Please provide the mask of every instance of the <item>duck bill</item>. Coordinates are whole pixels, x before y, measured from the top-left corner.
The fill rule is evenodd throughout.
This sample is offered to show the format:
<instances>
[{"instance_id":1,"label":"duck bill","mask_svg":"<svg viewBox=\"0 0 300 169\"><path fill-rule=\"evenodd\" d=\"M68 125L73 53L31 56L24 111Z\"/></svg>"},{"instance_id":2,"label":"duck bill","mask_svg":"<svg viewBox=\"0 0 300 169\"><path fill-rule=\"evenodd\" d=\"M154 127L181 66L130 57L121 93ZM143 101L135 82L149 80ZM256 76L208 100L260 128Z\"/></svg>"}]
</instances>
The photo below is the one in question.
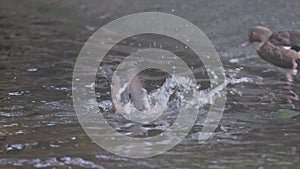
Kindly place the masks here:
<instances>
[{"instance_id":1,"label":"duck bill","mask_svg":"<svg viewBox=\"0 0 300 169\"><path fill-rule=\"evenodd\" d=\"M251 44L251 42L249 41L245 42L242 44L242 47L245 47Z\"/></svg>"}]
</instances>

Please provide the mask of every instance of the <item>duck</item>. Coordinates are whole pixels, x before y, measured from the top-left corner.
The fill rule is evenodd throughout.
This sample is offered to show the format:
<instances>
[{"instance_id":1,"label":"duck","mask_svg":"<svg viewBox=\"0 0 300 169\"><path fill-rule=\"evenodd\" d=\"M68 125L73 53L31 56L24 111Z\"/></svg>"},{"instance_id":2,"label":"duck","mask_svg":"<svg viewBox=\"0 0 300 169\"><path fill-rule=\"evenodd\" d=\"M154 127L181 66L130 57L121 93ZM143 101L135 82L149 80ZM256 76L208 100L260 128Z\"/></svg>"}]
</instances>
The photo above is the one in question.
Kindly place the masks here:
<instances>
[{"instance_id":1,"label":"duck","mask_svg":"<svg viewBox=\"0 0 300 169\"><path fill-rule=\"evenodd\" d=\"M286 73L286 77L289 82L293 82L293 72L297 70L296 78L300 78L300 54L298 53L300 50L300 31L296 30L287 30L276 32L272 32L269 28L262 26L254 26L249 30L248 37L248 41L242 44L243 48L257 41L259 44L256 49L257 54L264 60L278 67L286 69L291 69Z\"/></svg>"},{"instance_id":2,"label":"duck","mask_svg":"<svg viewBox=\"0 0 300 169\"><path fill-rule=\"evenodd\" d=\"M112 93L111 94L113 100L114 100L113 104L116 111L119 115L122 111L122 107L124 107L124 102L128 107L129 105L130 108L131 104L137 109L141 111L150 109L147 91L142 87L144 86L142 82L140 77L137 75L132 79L130 84L128 84L121 81L128 80L127 77L123 77L126 79L121 79L117 76L114 82L113 79L112 81L114 72L107 64L104 64L100 69L104 77L109 81Z\"/></svg>"},{"instance_id":3,"label":"duck","mask_svg":"<svg viewBox=\"0 0 300 169\"><path fill-rule=\"evenodd\" d=\"M159 88L154 90L149 93L146 90L139 74L134 75L136 76L130 76L137 70L130 70L130 69L126 71L128 76L123 76L121 77L117 74L106 64L103 64L100 69L103 75L108 81L110 85L111 90L112 108L117 114L121 115L130 120L141 123L157 120L163 112L168 111L170 107L169 103L173 100L180 99L179 94L180 89L175 78L170 77L166 79L164 84ZM190 81L183 77L182 77L187 84L182 84L185 85L190 84ZM130 81L129 80L130 77L134 77ZM181 92L186 92L185 90Z\"/></svg>"}]
</instances>

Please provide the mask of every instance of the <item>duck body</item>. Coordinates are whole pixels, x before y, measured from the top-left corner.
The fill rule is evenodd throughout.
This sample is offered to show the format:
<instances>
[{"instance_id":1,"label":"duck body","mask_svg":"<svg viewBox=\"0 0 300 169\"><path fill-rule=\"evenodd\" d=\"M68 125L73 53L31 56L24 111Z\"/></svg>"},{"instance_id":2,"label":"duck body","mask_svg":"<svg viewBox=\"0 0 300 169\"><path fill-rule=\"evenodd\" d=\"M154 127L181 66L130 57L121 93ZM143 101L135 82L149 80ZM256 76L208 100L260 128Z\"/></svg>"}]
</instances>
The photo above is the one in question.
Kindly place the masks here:
<instances>
[{"instance_id":1,"label":"duck body","mask_svg":"<svg viewBox=\"0 0 300 169\"><path fill-rule=\"evenodd\" d=\"M276 66L287 69L292 69L294 66L294 62L296 62L299 58L300 60L300 56L296 51L288 49L287 49L273 45L270 41L268 41L261 43L257 48L257 52L260 57L264 60ZM297 65L297 69L299 67L298 63Z\"/></svg>"},{"instance_id":2,"label":"duck body","mask_svg":"<svg viewBox=\"0 0 300 169\"><path fill-rule=\"evenodd\" d=\"M248 35L250 39L245 43L241 46L246 46L254 42L260 42L256 49L258 55L264 60L276 66L287 69L291 69L286 75L289 82L293 81L292 75L294 70L298 70L296 77L299 78L300 76L300 54L297 52L300 51L300 31L293 31L289 30L271 33L273 32L269 29L262 26L256 26L251 28Z\"/></svg>"}]
</instances>

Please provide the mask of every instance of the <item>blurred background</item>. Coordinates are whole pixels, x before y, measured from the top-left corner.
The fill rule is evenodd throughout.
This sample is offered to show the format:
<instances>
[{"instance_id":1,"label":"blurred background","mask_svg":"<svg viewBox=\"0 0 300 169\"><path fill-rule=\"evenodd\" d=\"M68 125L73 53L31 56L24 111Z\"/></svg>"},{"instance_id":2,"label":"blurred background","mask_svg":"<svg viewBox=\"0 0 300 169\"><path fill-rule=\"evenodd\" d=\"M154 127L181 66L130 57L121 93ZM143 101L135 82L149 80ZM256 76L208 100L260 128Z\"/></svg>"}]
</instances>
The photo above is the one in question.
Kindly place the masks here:
<instances>
[{"instance_id":1,"label":"blurred background","mask_svg":"<svg viewBox=\"0 0 300 169\"><path fill-rule=\"evenodd\" d=\"M300 124L299 117L300 103L299 99L300 89L300 80L296 80L293 84L288 84L282 71L258 57L255 50L256 44L242 49L241 44L248 39L248 29L255 25L264 25L275 31L286 29L299 29L300 23L300 1L296 0L273 1L269 0L229 0L223 1L191 0L187 1L175 0L162 1L130 0L125 1L113 0L50 0L46 1L36 0L0 0L0 163L0 168L148 168L255 168L259 169L270 168L298 168L300 163ZM178 145L164 154L152 158L134 159L116 156L104 150L95 144L83 131L77 119L72 103L71 87L73 69L78 55L83 45L93 33L104 25L118 18L129 14L148 11L161 12L173 14L183 18L198 26L208 37L216 48L225 69L228 82L226 107L221 121L214 135L204 144L198 144L197 140L193 139L193 134L201 129L201 124L197 122L188 136ZM122 58L129 54L143 42L144 47L153 47L153 41L162 41L162 37L147 37L141 38L134 38L114 49L107 55L105 62L115 68ZM147 126L130 124L124 125L120 124L120 131L126 133L134 133L138 136L160 131L156 126ZM99 96L99 101L109 100L109 84L104 78L99 78L96 85L100 93L105 93L103 97ZM207 86L207 77L202 64L199 68L200 75L197 77L203 87ZM190 52L178 44L177 52L186 58L190 57ZM168 48L175 47L171 44Z\"/></svg>"}]
</instances>

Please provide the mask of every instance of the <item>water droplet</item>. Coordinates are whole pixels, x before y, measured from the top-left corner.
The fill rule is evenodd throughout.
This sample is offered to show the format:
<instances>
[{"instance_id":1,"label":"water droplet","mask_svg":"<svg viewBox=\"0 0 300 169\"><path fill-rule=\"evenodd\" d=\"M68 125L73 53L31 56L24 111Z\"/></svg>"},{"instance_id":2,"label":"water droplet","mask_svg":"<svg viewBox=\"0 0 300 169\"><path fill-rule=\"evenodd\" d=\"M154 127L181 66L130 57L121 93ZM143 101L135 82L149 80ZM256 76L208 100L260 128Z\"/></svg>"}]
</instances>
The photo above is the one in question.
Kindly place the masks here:
<instances>
[{"instance_id":1,"label":"water droplet","mask_svg":"<svg viewBox=\"0 0 300 169\"><path fill-rule=\"evenodd\" d=\"M23 94L25 92L22 91L20 92L10 92L8 93L10 97L11 96L19 96Z\"/></svg>"},{"instance_id":2,"label":"water droplet","mask_svg":"<svg viewBox=\"0 0 300 169\"><path fill-rule=\"evenodd\" d=\"M228 61L231 63L238 63L239 61L239 59L235 58L231 59Z\"/></svg>"},{"instance_id":3,"label":"water droplet","mask_svg":"<svg viewBox=\"0 0 300 169\"><path fill-rule=\"evenodd\" d=\"M58 148L60 146L58 145L52 144L48 145L53 148Z\"/></svg>"},{"instance_id":4,"label":"water droplet","mask_svg":"<svg viewBox=\"0 0 300 169\"><path fill-rule=\"evenodd\" d=\"M153 47L156 48L156 43L157 42L153 41Z\"/></svg>"},{"instance_id":5,"label":"water droplet","mask_svg":"<svg viewBox=\"0 0 300 169\"><path fill-rule=\"evenodd\" d=\"M20 130L19 130L15 132L16 135L20 135L25 134L24 131Z\"/></svg>"},{"instance_id":6,"label":"water droplet","mask_svg":"<svg viewBox=\"0 0 300 169\"><path fill-rule=\"evenodd\" d=\"M27 72L35 72L39 69L35 68L29 68L28 67Z\"/></svg>"},{"instance_id":7,"label":"water droplet","mask_svg":"<svg viewBox=\"0 0 300 169\"><path fill-rule=\"evenodd\" d=\"M14 149L21 150L22 150L24 146L21 144L12 144L10 147Z\"/></svg>"}]
</instances>

